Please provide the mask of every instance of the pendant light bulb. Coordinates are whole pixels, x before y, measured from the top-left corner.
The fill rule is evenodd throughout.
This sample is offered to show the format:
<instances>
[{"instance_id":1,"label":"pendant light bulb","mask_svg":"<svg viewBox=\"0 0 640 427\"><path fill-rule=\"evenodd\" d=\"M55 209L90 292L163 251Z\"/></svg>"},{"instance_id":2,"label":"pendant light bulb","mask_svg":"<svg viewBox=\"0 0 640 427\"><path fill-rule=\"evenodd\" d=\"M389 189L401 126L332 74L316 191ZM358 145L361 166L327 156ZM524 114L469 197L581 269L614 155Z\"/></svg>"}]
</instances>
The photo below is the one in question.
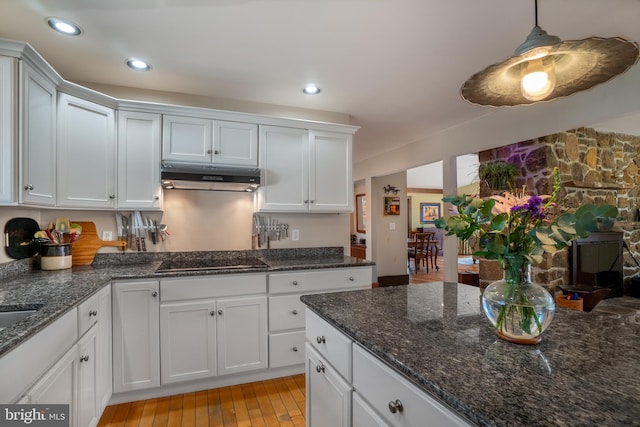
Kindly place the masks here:
<instances>
[{"instance_id":1,"label":"pendant light bulb","mask_svg":"<svg viewBox=\"0 0 640 427\"><path fill-rule=\"evenodd\" d=\"M554 91L556 82L555 75L555 71L553 66L553 62L544 63L542 58L529 61L523 70L520 87L521 91L523 97L531 101L539 101L548 97Z\"/></svg>"}]
</instances>

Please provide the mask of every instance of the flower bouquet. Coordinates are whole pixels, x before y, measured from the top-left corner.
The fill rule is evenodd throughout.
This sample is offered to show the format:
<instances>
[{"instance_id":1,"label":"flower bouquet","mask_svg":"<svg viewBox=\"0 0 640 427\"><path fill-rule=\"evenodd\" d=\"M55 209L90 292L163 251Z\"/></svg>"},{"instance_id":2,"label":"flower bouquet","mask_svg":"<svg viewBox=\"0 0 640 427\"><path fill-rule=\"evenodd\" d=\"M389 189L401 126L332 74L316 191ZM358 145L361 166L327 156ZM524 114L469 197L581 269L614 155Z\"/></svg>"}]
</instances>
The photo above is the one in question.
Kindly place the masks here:
<instances>
[{"instance_id":1,"label":"flower bouquet","mask_svg":"<svg viewBox=\"0 0 640 427\"><path fill-rule=\"evenodd\" d=\"M539 342L542 331L552 321L555 304L550 294L543 287L530 294L530 265L542 263L544 252L552 253L569 246L574 239L586 237L601 226L611 227L618 214L617 208L611 205L584 204L574 211L562 209L556 202L560 189L559 171L556 167L553 171L553 191L551 195L530 195L524 187L517 191L505 192L503 196L494 196L483 198L464 195L443 197L443 201L452 204L457 214L435 220L436 227L444 229L447 235L456 235L459 239L472 241L479 249L473 255L481 258L497 260L505 273L505 278L499 286L489 285L483 294L483 309L496 328L499 337L512 341L530 343Z\"/></svg>"}]
</instances>

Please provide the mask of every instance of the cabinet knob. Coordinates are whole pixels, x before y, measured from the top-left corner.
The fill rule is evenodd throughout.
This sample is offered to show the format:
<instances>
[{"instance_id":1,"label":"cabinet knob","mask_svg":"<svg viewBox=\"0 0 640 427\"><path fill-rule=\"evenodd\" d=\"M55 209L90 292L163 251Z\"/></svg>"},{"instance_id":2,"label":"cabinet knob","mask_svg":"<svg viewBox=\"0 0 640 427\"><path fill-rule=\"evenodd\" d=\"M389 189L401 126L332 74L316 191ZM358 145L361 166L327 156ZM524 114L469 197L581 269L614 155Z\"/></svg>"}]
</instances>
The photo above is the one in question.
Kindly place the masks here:
<instances>
[{"instance_id":1,"label":"cabinet knob","mask_svg":"<svg viewBox=\"0 0 640 427\"><path fill-rule=\"evenodd\" d=\"M354 276L353 278L352 276L347 279L352 282L355 281Z\"/></svg>"},{"instance_id":2,"label":"cabinet knob","mask_svg":"<svg viewBox=\"0 0 640 427\"><path fill-rule=\"evenodd\" d=\"M294 309L291 313L294 315L297 315L298 313L298 311Z\"/></svg>"},{"instance_id":3,"label":"cabinet knob","mask_svg":"<svg viewBox=\"0 0 640 427\"><path fill-rule=\"evenodd\" d=\"M151 296L155 298L155 296L156 298L158 294L157 291L153 291L151 294Z\"/></svg>"},{"instance_id":4,"label":"cabinet knob","mask_svg":"<svg viewBox=\"0 0 640 427\"><path fill-rule=\"evenodd\" d=\"M28 191L30 191L34 189L34 186L32 185L25 185L24 189Z\"/></svg>"},{"instance_id":5,"label":"cabinet knob","mask_svg":"<svg viewBox=\"0 0 640 427\"><path fill-rule=\"evenodd\" d=\"M316 371L319 373L324 373L325 371L325 367L323 363L321 361L320 365L317 365L316 367Z\"/></svg>"},{"instance_id":6,"label":"cabinet knob","mask_svg":"<svg viewBox=\"0 0 640 427\"><path fill-rule=\"evenodd\" d=\"M292 349L293 352L297 352L298 350L298 349L295 345Z\"/></svg>"},{"instance_id":7,"label":"cabinet knob","mask_svg":"<svg viewBox=\"0 0 640 427\"><path fill-rule=\"evenodd\" d=\"M208 151L207 149L207 154L212 154L212 150L210 148Z\"/></svg>"},{"instance_id":8,"label":"cabinet knob","mask_svg":"<svg viewBox=\"0 0 640 427\"><path fill-rule=\"evenodd\" d=\"M292 285L297 286L298 284L298 283L295 279L292 283Z\"/></svg>"},{"instance_id":9,"label":"cabinet knob","mask_svg":"<svg viewBox=\"0 0 640 427\"><path fill-rule=\"evenodd\" d=\"M97 316L98 313L97 310L90 310L88 314L90 316L88 317Z\"/></svg>"},{"instance_id":10,"label":"cabinet knob","mask_svg":"<svg viewBox=\"0 0 640 427\"><path fill-rule=\"evenodd\" d=\"M394 414L398 412L402 412L403 410L403 405L401 401L399 400L395 400L397 401L390 401L388 405L389 411Z\"/></svg>"},{"instance_id":11,"label":"cabinet knob","mask_svg":"<svg viewBox=\"0 0 640 427\"><path fill-rule=\"evenodd\" d=\"M215 310L211 310L210 313L211 316L215 316Z\"/></svg>"},{"instance_id":12,"label":"cabinet knob","mask_svg":"<svg viewBox=\"0 0 640 427\"><path fill-rule=\"evenodd\" d=\"M115 194L111 194L110 196L109 194L109 199L113 200L114 198L115 200L116 196Z\"/></svg>"},{"instance_id":13,"label":"cabinet knob","mask_svg":"<svg viewBox=\"0 0 640 427\"><path fill-rule=\"evenodd\" d=\"M309 203L313 204L314 202L315 204L315 200L310 200Z\"/></svg>"},{"instance_id":14,"label":"cabinet knob","mask_svg":"<svg viewBox=\"0 0 640 427\"><path fill-rule=\"evenodd\" d=\"M304 200L304 203L307 204L309 203L309 200Z\"/></svg>"},{"instance_id":15,"label":"cabinet knob","mask_svg":"<svg viewBox=\"0 0 640 427\"><path fill-rule=\"evenodd\" d=\"M215 154L217 155L221 153L220 152L219 150L215 150L214 153Z\"/></svg>"},{"instance_id":16,"label":"cabinet knob","mask_svg":"<svg viewBox=\"0 0 640 427\"><path fill-rule=\"evenodd\" d=\"M155 196L154 199L154 200L158 201L156 200L159 200L160 197L159 196Z\"/></svg>"},{"instance_id":17,"label":"cabinet knob","mask_svg":"<svg viewBox=\"0 0 640 427\"><path fill-rule=\"evenodd\" d=\"M222 315L223 313L223 311L222 310L218 310L218 315Z\"/></svg>"},{"instance_id":18,"label":"cabinet knob","mask_svg":"<svg viewBox=\"0 0 640 427\"><path fill-rule=\"evenodd\" d=\"M318 336L316 339L316 340L318 344L322 344L326 342L325 337L323 336Z\"/></svg>"},{"instance_id":19,"label":"cabinet knob","mask_svg":"<svg viewBox=\"0 0 640 427\"><path fill-rule=\"evenodd\" d=\"M85 355L80 357L80 362L87 362L89 359L89 355Z\"/></svg>"}]
</instances>

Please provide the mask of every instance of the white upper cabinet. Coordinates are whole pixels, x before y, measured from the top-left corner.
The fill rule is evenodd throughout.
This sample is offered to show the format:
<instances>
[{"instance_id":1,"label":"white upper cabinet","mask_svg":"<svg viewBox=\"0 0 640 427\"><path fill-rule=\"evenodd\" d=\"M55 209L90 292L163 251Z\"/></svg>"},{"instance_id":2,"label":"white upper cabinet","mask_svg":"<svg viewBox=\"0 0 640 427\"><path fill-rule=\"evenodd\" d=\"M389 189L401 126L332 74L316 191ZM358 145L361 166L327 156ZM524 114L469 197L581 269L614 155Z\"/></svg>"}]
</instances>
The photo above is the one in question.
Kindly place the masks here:
<instances>
[{"instance_id":1,"label":"white upper cabinet","mask_svg":"<svg viewBox=\"0 0 640 427\"><path fill-rule=\"evenodd\" d=\"M23 61L21 61L20 108L19 120L20 124L20 165L21 169L19 186L20 190L20 203L45 206L54 206L56 201L56 87L53 83Z\"/></svg>"},{"instance_id":2,"label":"white upper cabinet","mask_svg":"<svg viewBox=\"0 0 640 427\"><path fill-rule=\"evenodd\" d=\"M117 208L125 209L157 210L161 208L162 189L160 183L161 118L160 114L155 114L127 111L118 111L118 131L117 152L118 157L117 170Z\"/></svg>"},{"instance_id":3,"label":"white upper cabinet","mask_svg":"<svg viewBox=\"0 0 640 427\"><path fill-rule=\"evenodd\" d=\"M116 198L115 161L115 114L113 109L65 94L60 94L58 104L58 187L58 207L115 208Z\"/></svg>"},{"instance_id":4,"label":"white upper cabinet","mask_svg":"<svg viewBox=\"0 0 640 427\"><path fill-rule=\"evenodd\" d=\"M200 118L164 115L163 122L162 160L189 163L252 166L257 166L257 125L246 123L222 121Z\"/></svg>"},{"instance_id":5,"label":"white upper cabinet","mask_svg":"<svg viewBox=\"0 0 640 427\"><path fill-rule=\"evenodd\" d=\"M352 135L329 132L310 131L309 135L310 153L309 210L321 212L353 212L352 154Z\"/></svg>"},{"instance_id":6,"label":"white upper cabinet","mask_svg":"<svg viewBox=\"0 0 640 427\"><path fill-rule=\"evenodd\" d=\"M278 211L293 212L297 211L320 212L349 212L353 210L351 168L352 136L347 134L270 126L260 126L260 165L263 170L264 179L258 192L258 211Z\"/></svg>"},{"instance_id":7,"label":"white upper cabinet","mask_svg":"<svg viewBox=\"0 0 640 427\"><path fill-rule=\"evenodd\" d=\"M0 57L0 205L12 204L16 203L15 191L16 173L15 161L16 145L16 133L14 105L17 101L15 91L16 86L15 59L6 57Z\"/></svg>"}]
</instances>

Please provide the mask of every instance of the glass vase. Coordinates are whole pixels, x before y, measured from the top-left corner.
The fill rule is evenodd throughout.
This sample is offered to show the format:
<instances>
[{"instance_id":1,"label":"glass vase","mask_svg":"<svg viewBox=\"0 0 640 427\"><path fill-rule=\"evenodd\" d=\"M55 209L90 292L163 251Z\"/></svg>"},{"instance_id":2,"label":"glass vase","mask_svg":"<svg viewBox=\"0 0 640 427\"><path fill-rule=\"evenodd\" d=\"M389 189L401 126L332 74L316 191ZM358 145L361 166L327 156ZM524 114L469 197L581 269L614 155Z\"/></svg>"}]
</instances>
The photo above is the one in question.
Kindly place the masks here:
<instances>
[{"instance_id":1,"label":"glass vase","mask_svg":"<svg viewBox=\"0 0 640 427\"><path fill-rule=\"evenodd\" d=\"M484 291L482 297L482 306L484 312L494 326L498 337L507 341L522 344L536 344L540 342L543 331L550 325L555 313L555 303L553 297L543 286L531 282L530 275L530 264L525 257L518 255L505 255L504 260L504 279L491 283Z\"/></svg>"}]
</instances>

